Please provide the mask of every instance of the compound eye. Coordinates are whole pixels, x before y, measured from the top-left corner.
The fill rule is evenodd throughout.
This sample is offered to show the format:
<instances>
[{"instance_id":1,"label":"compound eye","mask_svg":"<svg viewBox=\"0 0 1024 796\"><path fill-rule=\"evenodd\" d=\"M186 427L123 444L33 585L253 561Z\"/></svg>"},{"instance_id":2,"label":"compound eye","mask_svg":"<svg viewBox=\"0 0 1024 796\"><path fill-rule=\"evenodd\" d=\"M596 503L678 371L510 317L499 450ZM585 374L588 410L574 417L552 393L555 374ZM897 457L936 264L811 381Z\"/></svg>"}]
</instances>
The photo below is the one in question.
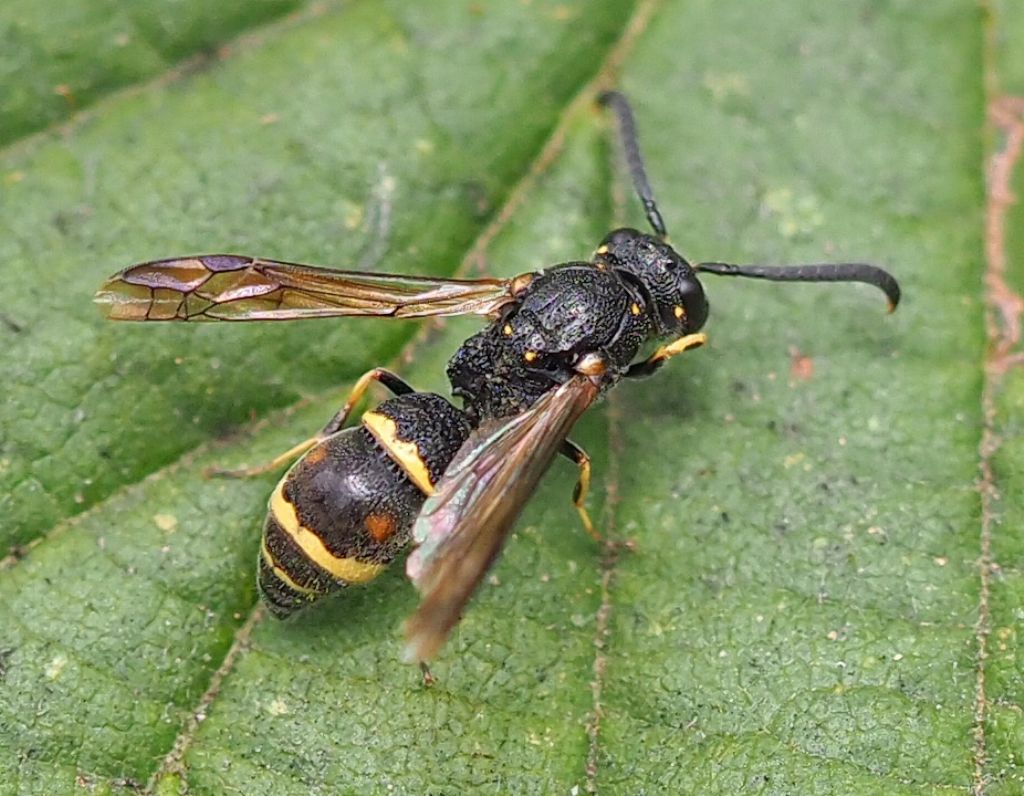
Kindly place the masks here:
<instances>
[{"instance_id":1,"label":"compound eye","mask_svg":"<svg viewBox=\"0 0 1024 796\"><path fill-rule=\"evenodd\" d=\"M692 333L701 329L707 320L709 308L707 300L702 286L693 275L681 280L678 286L679 296L681 300L681 313L678 307L675 312L677 319L685 324L686 333Z\"/></svg>"}]
</instances>

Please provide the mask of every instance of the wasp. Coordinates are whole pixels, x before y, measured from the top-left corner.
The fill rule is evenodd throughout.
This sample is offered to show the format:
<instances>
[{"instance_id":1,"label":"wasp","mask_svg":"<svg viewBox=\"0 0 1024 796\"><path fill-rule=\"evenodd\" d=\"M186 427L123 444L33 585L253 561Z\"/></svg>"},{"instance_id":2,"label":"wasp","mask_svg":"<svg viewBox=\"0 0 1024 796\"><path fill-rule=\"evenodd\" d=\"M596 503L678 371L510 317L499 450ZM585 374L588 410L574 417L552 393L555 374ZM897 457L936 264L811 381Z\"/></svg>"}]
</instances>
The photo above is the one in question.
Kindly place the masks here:
<instances>
[{"instance_id":1,"label":"wasp","mask_svg":"<svg viewBox=\"0 0 1024 796\"><path fill-rule=\"evenodd\" d=\"M568 437L578 417L619 381L650 376L672 358L704 344L709 305L699 276L709 274L795 282L863 282L881 289L894 310L901 293L896 278L876 266L859 263L776 266L689 262L667 242L667 231L646 175L631 107L621 92L607 91L597 101L612 113L624 159L653 234L625 227L608 233L589 260L563 263L508 279L446 279L330 269L239 255L198 255L132 265L105 281L96 297L109 319L131 321L262 321L344 316L407 318L476 314L488 319L485 327L464 342L447 364L447 376L461 409L439 394L418 392L394 373L377 367L359 379L342 409L314 436L262 466L228 474L249 475L270 471L298 458L272 492L258 560L258 588L271 613L281 618L343 587L372 580L412 541L417 545L406 561L407 573L423 598L406 625L406 659L423 663L438 652L500 550L519 513L556 456L567 456L579 469L573 501L586 530L599 539L584 505L590 478L590 457ZM370 384L377 382L394 394L349 427L345 423ZM653 340L656 347L647 357L639 352Z\"/></svg>"}]
</instances>

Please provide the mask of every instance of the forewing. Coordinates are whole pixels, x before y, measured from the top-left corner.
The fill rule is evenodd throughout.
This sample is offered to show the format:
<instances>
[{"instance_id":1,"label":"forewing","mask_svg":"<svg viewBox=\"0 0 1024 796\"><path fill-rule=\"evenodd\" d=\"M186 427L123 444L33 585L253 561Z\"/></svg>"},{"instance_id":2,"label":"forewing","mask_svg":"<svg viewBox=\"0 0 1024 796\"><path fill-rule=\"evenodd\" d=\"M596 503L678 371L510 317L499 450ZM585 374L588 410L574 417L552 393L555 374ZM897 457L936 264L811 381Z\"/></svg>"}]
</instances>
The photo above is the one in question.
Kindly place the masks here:
<instances>
[{"instance_id":1,"label":"forewing","mask_svg":"<svg viewBox=\"0 0 1024 796\"><path fill-rule=\"evenodd\" d=\"M599 390L588 377L578 376L548 393L525 413L474 433L460 451L425 504L414 529L414 539L418 545L407 561L407 573L422 595L421 603L406 625L406 660L427 661L440 649L474 591L502 547L507 534L578 417L596 398Z\"/></svg>"},{"instance_id":2,"label":"forewing","mask_svg":"<svg viewBox=\"0 0 1024 796\"><path fill-rule=\"evenodd\" d=\"M491 314L513 297L513 281L496 279L462 280L407 276L336 270L235 255L205 255L156 261L132 266L109 278L94 297L109 319L137 321L234 321L285 320L316 317L349 316L421 317L430 315Z\"/></svg>"}]
</instances>

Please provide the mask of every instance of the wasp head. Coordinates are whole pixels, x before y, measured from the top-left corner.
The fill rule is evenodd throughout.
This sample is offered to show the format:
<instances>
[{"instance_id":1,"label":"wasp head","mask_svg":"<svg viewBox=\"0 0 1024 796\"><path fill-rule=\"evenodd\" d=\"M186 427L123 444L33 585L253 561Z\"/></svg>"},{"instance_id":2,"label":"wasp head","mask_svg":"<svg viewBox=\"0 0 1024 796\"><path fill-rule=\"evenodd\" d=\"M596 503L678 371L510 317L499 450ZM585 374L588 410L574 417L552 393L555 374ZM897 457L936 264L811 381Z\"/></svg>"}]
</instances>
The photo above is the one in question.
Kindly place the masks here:
<instances>
[{"instance_id":1,"label":"wasp head","mask_svg":"<svg viewBox=\"0 0 1024 796\"><path fill-rule=\"evenodd\" d=\"M596 250L594 263L631 275L649 295L655 311L655 319L661 336L672 336L694 333L702 328L708 316L708 305L703 289L691 264L665 242L657 237L629 228L622 228L609 233Z\"/></svg>"}]
</instances>

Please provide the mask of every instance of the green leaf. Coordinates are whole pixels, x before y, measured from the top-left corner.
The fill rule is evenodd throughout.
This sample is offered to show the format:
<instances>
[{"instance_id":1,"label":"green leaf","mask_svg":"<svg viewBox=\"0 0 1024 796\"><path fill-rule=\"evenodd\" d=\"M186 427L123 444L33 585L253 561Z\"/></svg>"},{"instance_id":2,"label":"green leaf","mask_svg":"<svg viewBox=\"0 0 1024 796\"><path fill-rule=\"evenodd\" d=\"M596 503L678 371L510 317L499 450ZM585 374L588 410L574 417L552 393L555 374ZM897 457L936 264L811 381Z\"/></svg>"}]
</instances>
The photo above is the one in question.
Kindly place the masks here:
<instances>
[{"instance_id":1,"label":"green leaf","mask_svg":"<svg viewBox=\"0 0 1024 796\"><path fill-rule=\"evenodd\" d=\"M0 568L0 792L129 792L145 785L158 794L563 792L1013 794L1022 786L1020 506L1021 372L986 369L983 221L983 78L1001 70L1011 91L1016 22L997 5L984 46L982 13L966 3L782 2L759 14L736 0L669 0L657 5L533 2L323 4L229 44L218 58L97 102L65 130L31 137L0 152L0 258L4 288L0 358L8 386L0 417L0 544L13 550ZM401 622L416 602L400 568L286 623L255 613L254 565L271 476L243 481L204 480L203 467L263 461L320 428L365 369L390 362L419 388L445 390L444 361L477 325L345 320L289 324L119 325L101 320L89 299L102 278L133 261L200 251L225 251L406 273L517 273L588 255L617 215L607 125L591 99L613 75L633 100L652 181L674 242L690 257L741 262L875 260L899 276L907 299L893 317L869 287L773 285L708 277L710 345L671 362L653 379L621 386L573 432L595 460L590 508L603 531L633 548L601 549L582 532L570 503L573 468L556 463L434 669L439 683L425 690L416 671L399 663ZM227 6L216 25L180 24L174 46L129 71L98 47L75 54L99 97L108 87L156 75L180 58L299 3ZM109 18L84 16L82 42L109 35ZM10 136L57 117L21 115ZM19 70L15 91L35 91ZM629 223L643 223L630 196Z\"/></svg>"},{"instance_id":2,"label":"green leaf","mask_svg":"<svg viewBox=\"0 0 1024 796\"><path fill-rule=\"evenodd\" d=\"M1024 136L1024 49L1019 45L1024 35L1024 9L1018 4L999 2L994 7L989 33L990 64L988 117L991 146L989 160L986 229L989 346L986 358L986 389L981 398L987 425L981 442L982 542L982 552L988 575L982 601L985 642L984 692L986 709L983 726L988 753L985 769L986 780L993 782L991 793L1001 796L1019 791L1024 767L1024 721L1020 707L1024 698L1024 680L1022 676L1024 581L1020 565L1024 558L1024 514L1019 498L1024 467L1024 438L1021 427L1024 405L1024 378L1020 368L1020 340L1019 325L1024 287L1024 209L1017 198L1024 195L1024 169L1020 166Z\"/></svg>"},{"instance_id":3,"label":"green leaf","mask_svg":"<svg viewBox=\"0 0 1024 796\"><path fill-rule=\"evenodd\" d=\"M33 0L8 0L0 11L0 146L48 124L65 120L76 108L86 107L112 90L159 75L184 57L199 54L187 67L196 69L217 45L248 27L258 26L301 6L301 0L231 0L214 4L193 0L158 0L141 4L124 4L111 0L71 0L61 3L40 3ZM322 13L326 4L320 3L311 13Z\"/></svg>"}]
</instances>

